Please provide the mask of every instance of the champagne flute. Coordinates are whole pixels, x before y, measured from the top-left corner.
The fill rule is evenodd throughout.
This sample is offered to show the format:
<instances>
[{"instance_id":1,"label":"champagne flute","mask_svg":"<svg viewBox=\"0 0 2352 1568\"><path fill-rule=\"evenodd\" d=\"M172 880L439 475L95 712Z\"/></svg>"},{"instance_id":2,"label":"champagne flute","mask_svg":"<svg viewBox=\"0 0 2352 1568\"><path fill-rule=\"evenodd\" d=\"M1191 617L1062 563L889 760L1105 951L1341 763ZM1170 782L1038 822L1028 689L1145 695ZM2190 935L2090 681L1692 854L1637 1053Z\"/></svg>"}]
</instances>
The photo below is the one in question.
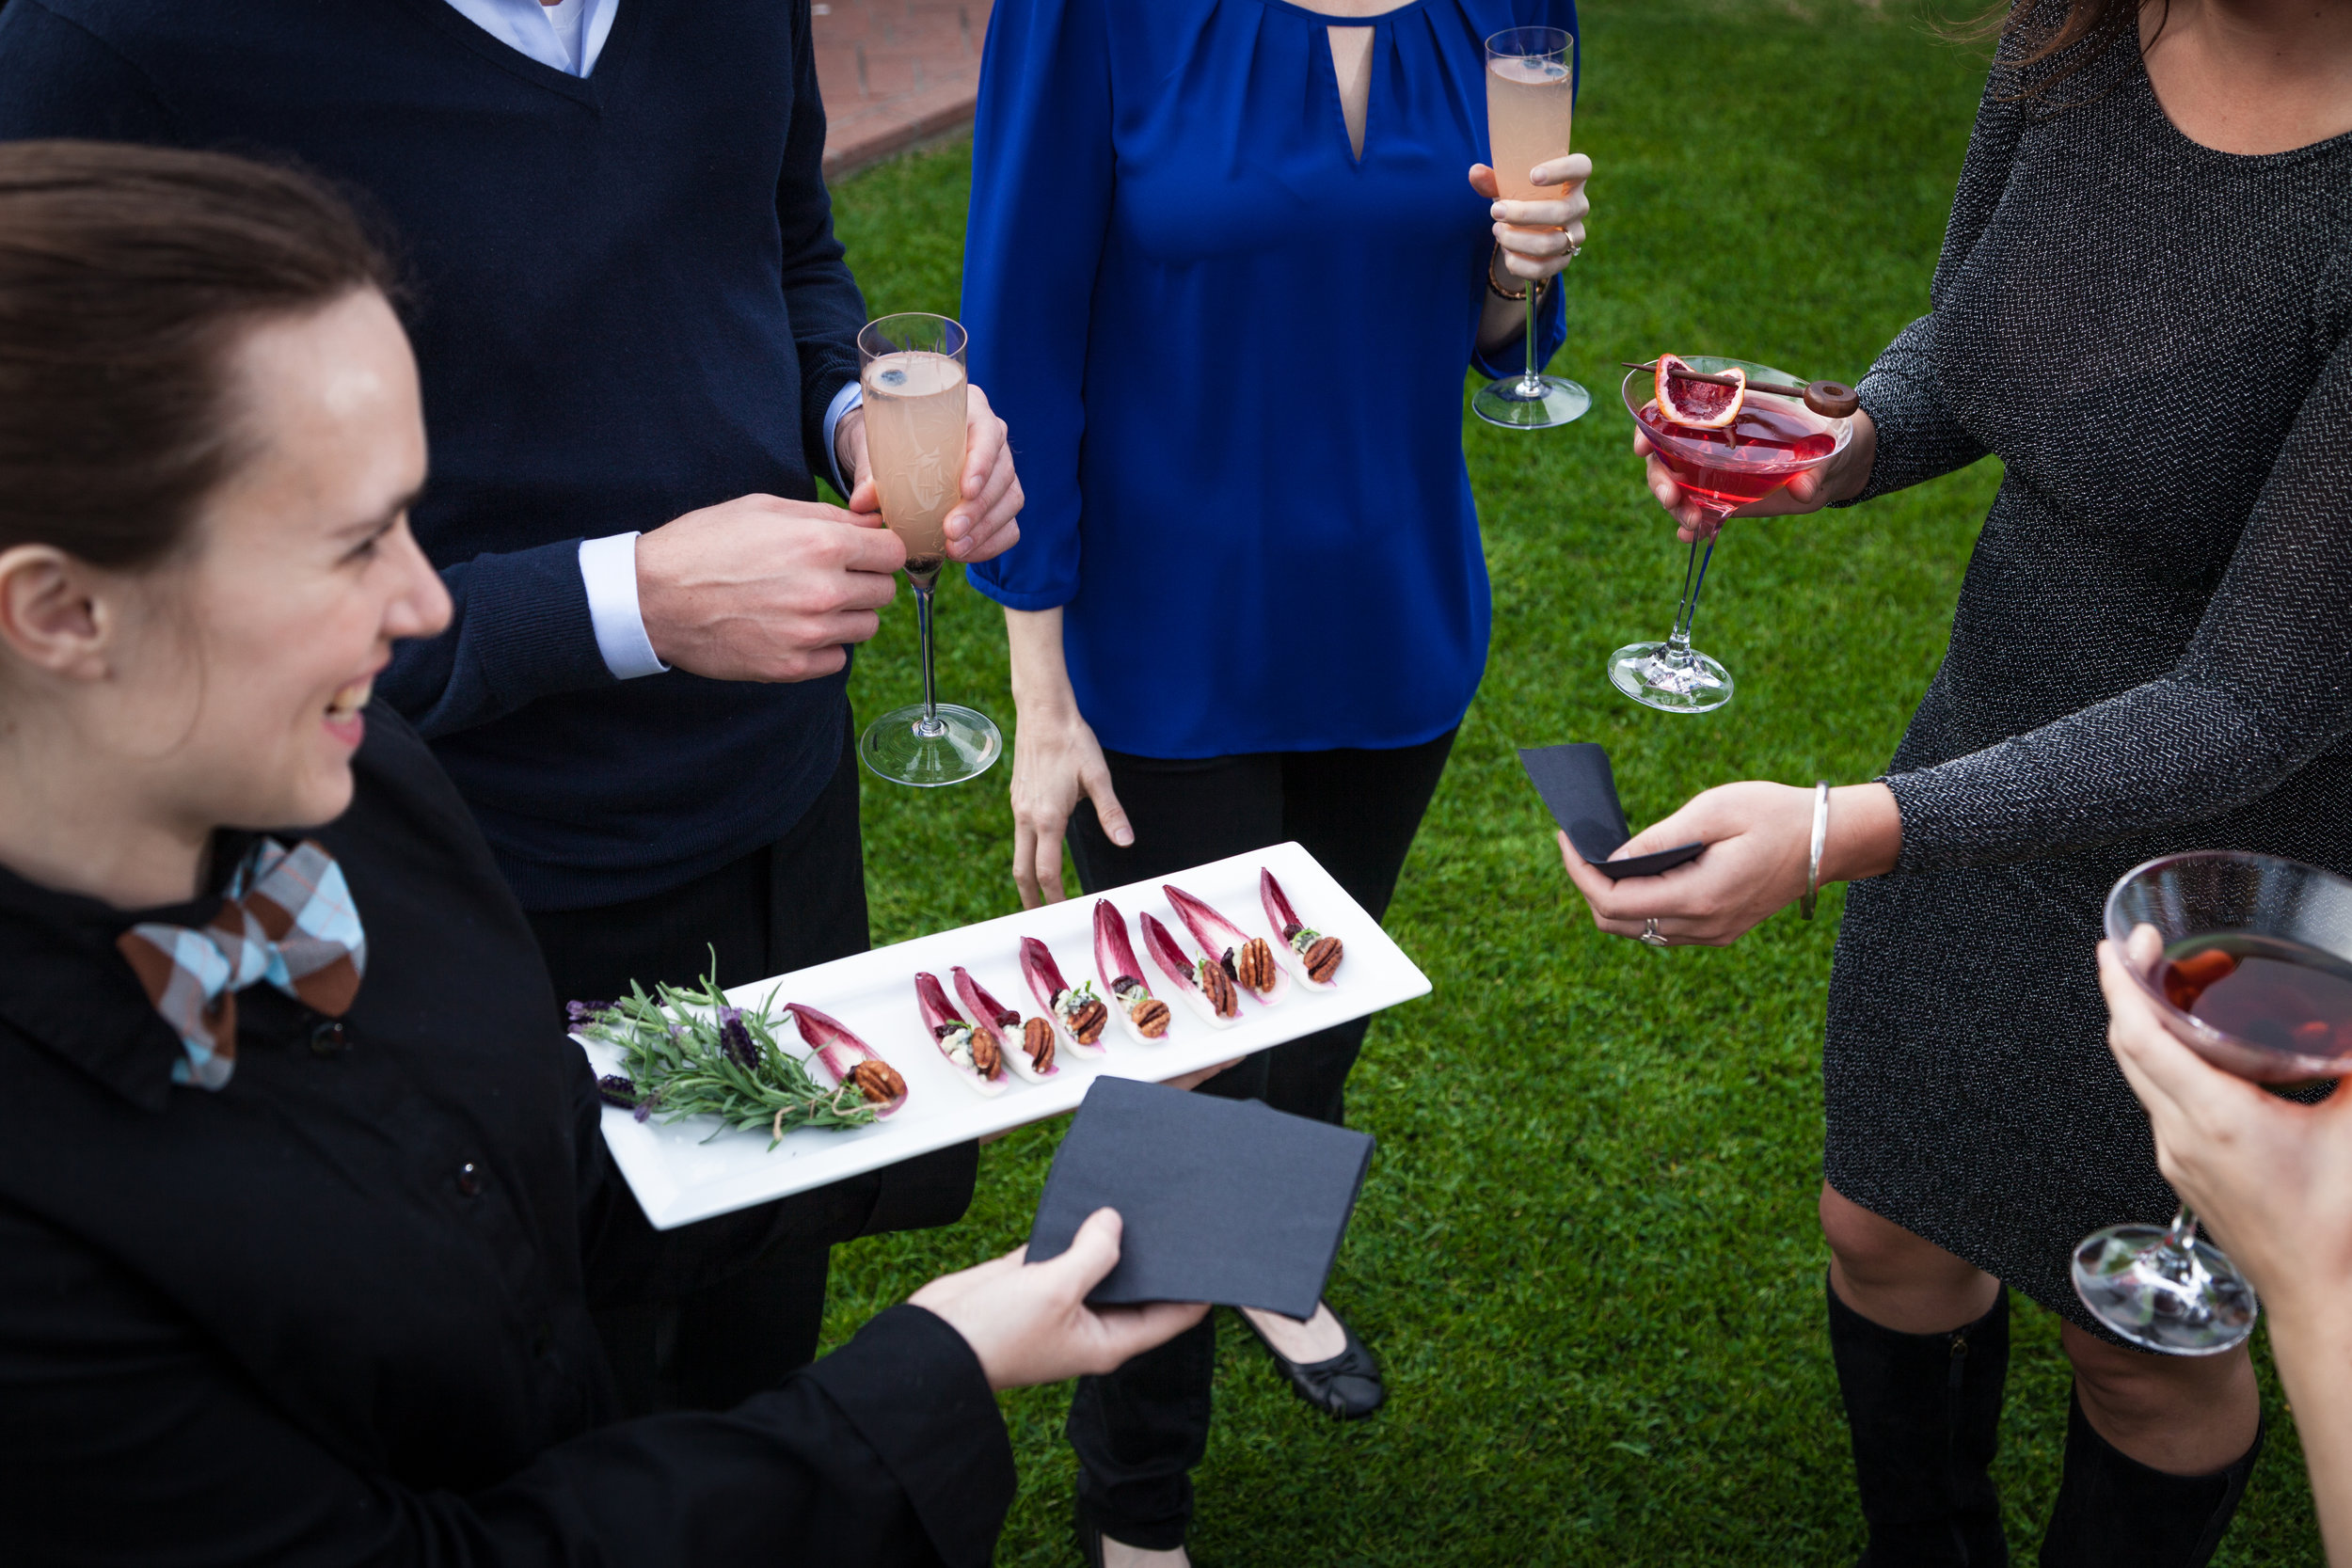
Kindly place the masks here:
<instances>
[{"instance_id":1,"label":"champagne flute","mask_svg":"<svg viewBox=\"0 0 2352 1568\"><path fill-rule=\"evenodd\" d=\"M869 468L877 483L883 520L907 546L906 572L917 600L924 701L882 714L866 728L859 741L860 756L869 770L895 783L928 787L965 782L986 770L1002 752L1002 734L983 713L935 700L931 598L946 554L944 520L959 502L961 473L967 454L966 332L959 323L937 315L907 312L880 318L865 325L858 338Z\"/></svg>"},{"instance_id":2,"label":"champagne flute","mask_svg":"<svg viewBox=\"0 0 2352 1568\"><path fill-rule=\"evenodd\" d=\"M1507 28L1486 40L1486 88L1491 163L1502 199L1541 200L1558 196L1558 188L1534 185L1531 175L1536 166L1569 154L1573 101L1572 36L1554 26ZM1536 318L1539 290L1531 282L1526 298L1526 367L1523 374L1500 379L1480 389L1472 398L1473 412L1490 423L1522 429L1550 428L1574 421L1590 407L1588 390L1573 381L1542 375L1538 358Z\"/></svg>"}]
</instances>

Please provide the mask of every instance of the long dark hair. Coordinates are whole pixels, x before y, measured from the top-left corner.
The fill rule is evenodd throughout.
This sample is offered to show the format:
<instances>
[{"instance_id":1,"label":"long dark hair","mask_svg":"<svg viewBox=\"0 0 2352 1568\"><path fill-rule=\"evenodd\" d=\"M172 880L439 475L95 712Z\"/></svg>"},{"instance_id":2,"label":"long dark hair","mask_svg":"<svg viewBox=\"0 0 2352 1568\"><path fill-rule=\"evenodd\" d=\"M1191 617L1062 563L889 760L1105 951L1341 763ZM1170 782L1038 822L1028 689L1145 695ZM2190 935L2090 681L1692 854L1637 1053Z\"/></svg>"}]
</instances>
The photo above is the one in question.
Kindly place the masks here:
<instances>
[{"instance_id":1,"label":"long dark hair","mask_svg":"<svg viewBox=\"0 0 2352 1568\"><path fill-rule=\"evenodd\" d=\"M2019 90L2018 97L2038 99L2125 38L2137 39L2141 12L2150 2L2159 6L2158 34L2169 12L2169 0L2002 0L1989 10L1953 31L1959 36L1977 39L1998 38L2000 56L2011 72L2023 72L2050 61L2057 65Z\"/></svg>"},{"instance_id":2,"label":"long dark hair","mask_svg":"<svg viewBox=\"0 0 2352 1568\"><path fill-rule=\"evenodd\" d=\"M230 356L242 333L259 322L320 309L366 287L390 292L390 268L349 207L321 183L294 171L223 155L92 142L28 141L0 144L0 547L46 543L102 567L135 570L164 560L183 541L203 499L234 470L244 452Z\"/></svg>"}]
</instances>

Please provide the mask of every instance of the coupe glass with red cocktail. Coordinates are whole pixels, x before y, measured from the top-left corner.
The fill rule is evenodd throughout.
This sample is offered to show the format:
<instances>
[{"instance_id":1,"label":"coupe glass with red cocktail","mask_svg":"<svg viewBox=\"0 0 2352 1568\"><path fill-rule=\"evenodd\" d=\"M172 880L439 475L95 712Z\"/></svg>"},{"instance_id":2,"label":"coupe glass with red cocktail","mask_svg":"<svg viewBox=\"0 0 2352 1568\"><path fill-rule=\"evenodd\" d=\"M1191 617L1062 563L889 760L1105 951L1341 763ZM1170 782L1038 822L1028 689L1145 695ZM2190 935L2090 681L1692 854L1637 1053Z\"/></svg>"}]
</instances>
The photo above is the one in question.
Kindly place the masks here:
<instances>
[{"instance_id":1,"label":"coupe glass with red cocktail","mask_svg":"<svg viewBox=\"0 0 2352 1568\"><path fill-rule=\"evenodd\" d=\"M1661 357L1665 370L1630 370L1621 388L1626 407L1686 495L1707 515L1708 532L1692 542L1674 628L1666 641L1630 643L1611 656L1609 678L1629 698L1664 711L1692 713L1711 710L1731 700L1735 682L1723 664L1691 645L1691 626L1715 544L1712 529L1724 515L1772 492L1843 451L1851 439L1851 417L1832 417L1814 411L1804 398L1758 391L1754 384L1791 386L1796 379L1766 365L1719 356ZM1672 375L1677 366L1708 376L1742 376L1750 385L1737 388Z\"/></svg>"},{"instance_id":2,"label":"coupe glass with red cocktail","mask_svg":"<svg viewBox=\"0 0 2352 1568\"><path fill-rule=\"evenodd\" d=\"M2215 1066L2254 1082L2282 1086L2320 1083L2352 1071L2352 882L2318 867L2249 851L2205 850L2163 857L2126 873L2110 893L2105 914L2106 935L2126 947L2133 974L2154 1000L2167 1028ZM2098 1230L2075 1247L2072 1270L2076 1292L2099 1320L2132 1343L2167 1354L2199 1355L2228 1351L2248 1338L2260 1308L2251 1286L2224 1254L2198 1236L2196 1216L2183 1206L2169 1226L2125 1224Z\"/></svg>"}]
</instances>

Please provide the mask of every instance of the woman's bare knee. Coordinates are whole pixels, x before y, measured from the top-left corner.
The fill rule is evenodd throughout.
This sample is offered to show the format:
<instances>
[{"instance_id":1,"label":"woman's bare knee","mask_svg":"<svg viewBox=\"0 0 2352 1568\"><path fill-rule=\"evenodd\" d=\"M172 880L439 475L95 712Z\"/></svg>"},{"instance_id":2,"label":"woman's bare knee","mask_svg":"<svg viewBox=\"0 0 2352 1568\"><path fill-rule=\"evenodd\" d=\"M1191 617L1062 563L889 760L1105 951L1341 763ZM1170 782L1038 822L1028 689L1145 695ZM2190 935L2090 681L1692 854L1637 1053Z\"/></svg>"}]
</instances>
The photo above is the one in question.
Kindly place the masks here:
<instances>
[{"instance_id":1,"label":"woman's bare knee","mask_svg":"<svg viewBox=\"0 0 2352 1568\"><path fill-rule=\"evenodd\" d=\"M2070 1323L2062 1325L2061 1345L2074 1370L2077 1396L2094 1430L2110 1444L2145 1465L2175 1474L2207 1474L2229 1465L2251 1445L2259 1419L2259 1396L2250 1358L2243 1347L2219 1355L2194 1357L2168 1356L2115 1345Z\"/></svg>"},{"instance_id":2,"label":"woman's bare knee","mask_svg":"<svg viewBox=\"0 0 2352 1568\"><path fill-rule=\"evenodd\" d=\"M1821 1192L1820 1206L1822 1231L1844 1272L1860 1282L1872 1285L1944 1277L1956 1285L1963 1284L1981 1272L1937 1245L1843 1196L1825 1183Z\"/></svg>"},{"instance_id":3,"label":"woman's bare knee","mask_svg":"<svg viewBox=\"0 0 2352 1568\"><path fill-rule=\"evenodd\" d=\"M1820 1199L1820 1223L1833 1253L1832 1282L1840 1298L1860 1314L1898 1332L1926 1333L1944 1332L1974 1321L1992 1307L1999 1282L1962 1259L1847 1198L1825 1183Z\"/></svg>"}]
</instances>

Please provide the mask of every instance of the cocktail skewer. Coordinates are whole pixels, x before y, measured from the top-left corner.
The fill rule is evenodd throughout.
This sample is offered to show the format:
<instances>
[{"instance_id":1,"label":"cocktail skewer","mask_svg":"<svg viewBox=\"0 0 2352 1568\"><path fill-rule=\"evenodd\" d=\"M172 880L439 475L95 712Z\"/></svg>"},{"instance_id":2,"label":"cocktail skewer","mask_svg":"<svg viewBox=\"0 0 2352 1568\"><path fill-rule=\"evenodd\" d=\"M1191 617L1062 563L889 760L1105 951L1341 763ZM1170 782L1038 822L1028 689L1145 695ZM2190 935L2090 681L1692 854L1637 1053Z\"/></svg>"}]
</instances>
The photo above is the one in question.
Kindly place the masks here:
<instances>
[{"instance_id":1,"label":"cocktail skewer","mask_svg":"<svg viewBox=\"0 0 2352 1568\"><path fill-rule=\"evenodd\" d=\"M1858 411L1860 405L1856 389L1844 384L1828 381L1815 381L1804 387L1751 381L1744 383L1747 390L1802 400L1813 412L1826 418L1849 418ZM1740 386L1743 383L1730 376L1687 371L1676 372L1678 378L1714 385ZM1626 369L1655 372L1656 361L1645 363L1620 361Z\"/></svg>"}]
</instances>

